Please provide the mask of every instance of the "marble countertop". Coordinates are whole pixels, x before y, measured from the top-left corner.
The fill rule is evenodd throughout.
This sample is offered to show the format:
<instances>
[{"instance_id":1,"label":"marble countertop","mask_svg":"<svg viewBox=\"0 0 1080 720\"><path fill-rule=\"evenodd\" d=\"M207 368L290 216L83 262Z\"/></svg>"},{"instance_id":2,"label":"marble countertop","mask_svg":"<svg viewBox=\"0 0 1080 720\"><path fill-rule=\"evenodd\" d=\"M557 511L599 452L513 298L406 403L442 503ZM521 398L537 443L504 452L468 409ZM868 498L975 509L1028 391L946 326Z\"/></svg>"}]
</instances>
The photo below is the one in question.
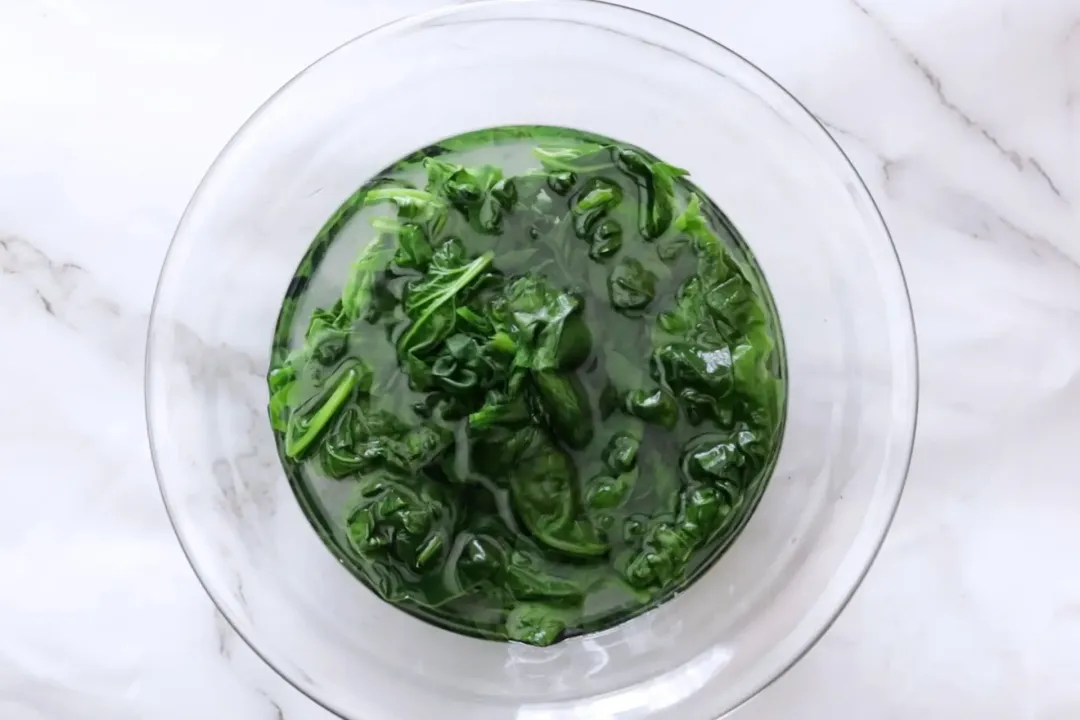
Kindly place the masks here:
<instances>
[{"instance_id":1,"label":"marble countertop","mask_svg":"<svg viewBox=\"0 0 1080 720\"><path fill-rule=\"evenodd\" d=\"M893 530L862 588L831 631L797 667L735 716L739 720L820 718L1070 720L1080 717L1080 534L1077 460L1080 424L1080 0L771 0L719 3L702 0L638 0L634 3L704 31L755 61L798 96L835 134L862 173L893 231L911 288L920 341L922 384L920 426L908 486ZM439 4L436 0L190 0L174 3L127 0L5 0L0 15L0 372L6 380L0 438L0 714L4 720L324 720L330 717L264 666L218 615L185 561L164 513L147 450L142 398L142 361L148 311L158 270L178 219L207 166L246 117L283 82L327 50L376 24Z\"/></svg>"}]
</instances>

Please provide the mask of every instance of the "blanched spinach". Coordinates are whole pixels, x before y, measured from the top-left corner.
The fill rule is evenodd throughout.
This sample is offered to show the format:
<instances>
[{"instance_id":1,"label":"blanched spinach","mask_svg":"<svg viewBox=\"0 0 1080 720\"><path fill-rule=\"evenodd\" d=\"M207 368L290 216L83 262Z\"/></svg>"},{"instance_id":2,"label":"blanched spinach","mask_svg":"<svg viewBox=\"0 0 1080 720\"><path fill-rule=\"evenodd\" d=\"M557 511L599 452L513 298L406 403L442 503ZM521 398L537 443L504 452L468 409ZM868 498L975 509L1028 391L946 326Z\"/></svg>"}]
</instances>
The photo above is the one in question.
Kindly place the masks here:
<instances>
[{"instance_id":1,"label":"blanched spinach","mask_svg":"<svg viewBox=\"0 0 1080 720\"><path fill-rule=\"evenodd\" d=\"M742 527L764 487L778 448L783 419L782 351L778 325L761 278L730 222L686 179L686 172L633 147L603 138L558 129L529 127L482 130L412 153L349 198L320 231L287 292L275 337L267 406L283 462L307 513L348 568L380 596L431 622L484 637L542 645L618 623L664 601L706 569ZM369 238L341 278L339 298L314 308L303 301L330 244L359 214L370 215ZM531 167L518 175L472 160L475 150L518 150ZM306 315L294 342L294 321L301 306Z\"/></svg>"},{"instance_id":2,"label":"blanched spinach","mask_svg":"<svg viewBox=\"0 0 1080 720\"><path fill-rule=\"evenodd\" d=\"M494 326L502 331L496 339L516 352L515 364L537 372L554 370L571 371L581 365L588 358L592 345L591 333L583 317L584 300L576 293L556 288L542 276L527 274L509 283L505 297L494 300L490 308Z\"/></svg>"},{"instance_id":3,"label":"blanched spinach","mask_svg":"<svg viewBox=\"0 0 1080 720\"><path fill-rule=\"evenodd\" d=\"M537 398L554 435L573 450L584 450L593 439L594 433L592 412L587 394L579 378L573 374L550 371L542 371L533 374Z\"/></svg>"},{"instance_id":4,"label":"blanched spinach","mask_svg":"<svg viewBox=\"0 0 1080 720\"><path fill-rule=\"evenodd\" d=\"M634 257L626 257L616 266L609 277L608 284L609 297L612 307L620 311L638 311L646 309L655 297L658 278Z\"/></svg>"},{"instance_id":5,"label":"blanched spinach","mask_svg":"<svg viewBox=\"0 0 1080 720\"><path fill-rule=\"evenodd\" d=\"M397 345L402 364L411 370L410 377L420 385L425 385L430 368L422 360L423 355L430 355L452 334L459 317L457 311L460 298L491 263L493 255L488 253L466 262L463 247L456 240L448 240L436 251L425 277L407 285L401 306L411 321L398 340Z\"/></svg>"}]
</instances>

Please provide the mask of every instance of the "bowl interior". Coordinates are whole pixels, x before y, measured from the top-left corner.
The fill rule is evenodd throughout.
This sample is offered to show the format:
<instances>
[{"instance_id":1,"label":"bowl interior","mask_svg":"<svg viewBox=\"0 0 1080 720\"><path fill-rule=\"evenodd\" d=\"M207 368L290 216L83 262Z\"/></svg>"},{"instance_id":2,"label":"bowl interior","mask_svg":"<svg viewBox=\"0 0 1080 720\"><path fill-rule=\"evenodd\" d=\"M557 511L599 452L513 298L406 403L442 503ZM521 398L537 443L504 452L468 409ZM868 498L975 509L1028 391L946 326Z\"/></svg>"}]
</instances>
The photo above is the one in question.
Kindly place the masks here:
<instances>
[{"instance_id":1,"label":"bowl interior","mask_svg":"<svg viewBox=\"0 0 1080 720\"><path fill-rule=\"evenodd\" d=\"M206 588L227 618L265 659L299 688L344 717L360 719L423 717L436 711L447 718L716 717L749 698L792 664L830 624L853 592L883 539L903 486L914 429L916 388L914 332L903 278L884 224L854 169L812 116L761 71L709 39L655 17L593 1L478 2L393 24L351 42L312 66L265 105L231 142L208 174L180 225L161 277L152 320L147 365L148 420L159 481L180 540ZM625 140L690 171L692 179L727 213L752 248L772 291L785 334L788 372L788 424L776 471L755 514L732 547L694 586L656 610L613 629L543 649L468 638L426 624L383 602L338 565L300 512L278 460L264 407L271 335L285 288L309 242L330 213L363 182L400 156L448 136L484 127L518 124L562 125Z\"/></svg>"}]
</instances>

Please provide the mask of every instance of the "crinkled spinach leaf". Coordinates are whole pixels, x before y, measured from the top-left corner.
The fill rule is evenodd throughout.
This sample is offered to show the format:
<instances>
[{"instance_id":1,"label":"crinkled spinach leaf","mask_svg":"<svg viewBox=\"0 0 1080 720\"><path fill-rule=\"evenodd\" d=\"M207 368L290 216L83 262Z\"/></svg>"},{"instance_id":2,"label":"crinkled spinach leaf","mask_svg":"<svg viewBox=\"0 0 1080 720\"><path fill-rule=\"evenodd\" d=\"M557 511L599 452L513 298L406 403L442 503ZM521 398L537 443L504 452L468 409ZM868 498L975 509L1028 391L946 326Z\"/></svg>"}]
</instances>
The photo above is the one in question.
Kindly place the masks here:
<instances>
[{"instance_id":1,"label":"crinkled spinach leaf","mask_svg":"<svg viewBox=\"0 0 1080 720\"><path fill-rule=\"evenodd\" d=\"M608 294L612 307L620 311L638 311L646 309L656 296L658 278L634 257L625 257L612 271L608 280Z\"/></svg>"},{"instance_id":2,"label":"crinkled spinach leaf","mask_svg":"<svg viewBox=\"0 0 1080 720\"><path fill-rule=\"evenodd\" d=\"M421 387L429 383L430 369L422 358L434 354L440 344L452 335L458 319L457 308L460 300L491 263L493 256L490 252L468 261L460 244L454 241L447 241L436 250L427 273L423 278L413 281L406 288L401 306L411 322L401 334L397 342L399 356L411 379Z\"/></svg>"},{"instance_id":3,"label":"crinkled spinach leaf","mask_svg":"<svg viewBox=\"0 0 1080 720\"><path fill-rule=\"evenodd\" d=\"M460 510L444 486L424 476L414 477L406 480L384 471L366 474L358 482L355 503L346 516L347 537L351 548L365 560L382 566L387 577L394 579L389 588L379 588L384 597L402 599L409 597L415 591L411 584L421 575L438 572L450 551Z\"/></svg>"},{"instance_id":4,"label":"crinkled spinach leaf","mask_svg":"<svg viewBox=\"0 0 1080 720\"><path fill-rule=\"evenodd\" d=\"M510 472L510 491L515 510L536 541L549 548L572 556L588 558L605 555L611 547L581 511L578 471L569 455L543 435L537 435L533 443Z\"/></svg>"},{"instance_id":5,"label":"crinkled spinach leaf","mask_svg":"<svg viewBox=\"0 0 1080 720\"><path fill-rule=\"evenodd\" d=\"M592 440L594 433L594 421L589 399L577 375L550 371L543 371L532 374L539 401L553 434L572 449L581 450L587 447Z\"/></svg>"},{"instance_id":6,"label":"crinkled spinach leaf","mask_svg":"<svg viewBox=\"0 0 1080 720\"><path fill-rule=\"evenodd\" d=\"M584 300L579 294L553 287L547 279L534 275L525 275L508 285L505 298L498 299L491 308L496 327L500 330L499 340L508 350L512 348L516 355L515 364L539 372L553 370L568 371L576 369L588 358L592 347L592 336L583 314Z\"/></svg>"}]
</instances>

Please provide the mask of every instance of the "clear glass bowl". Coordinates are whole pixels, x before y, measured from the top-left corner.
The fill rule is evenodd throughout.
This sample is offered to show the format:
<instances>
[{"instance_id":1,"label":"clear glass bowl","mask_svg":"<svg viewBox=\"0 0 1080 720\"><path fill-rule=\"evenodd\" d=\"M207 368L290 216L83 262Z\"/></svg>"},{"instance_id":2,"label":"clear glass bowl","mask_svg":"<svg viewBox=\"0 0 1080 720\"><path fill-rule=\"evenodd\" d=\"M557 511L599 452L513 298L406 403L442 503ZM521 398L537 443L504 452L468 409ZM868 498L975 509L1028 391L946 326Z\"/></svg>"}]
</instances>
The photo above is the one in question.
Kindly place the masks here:
<instances>
[{"instance_id":1,"label":"clear glass bowl","mask_svg":"<svg viewBox=\"0 0 1080 720\"><path fill-rule=\"evenodd\" d=\"M207 174L178 228L161 275L151 320L146 369L147 417L159 483L176 532L199 578L225 617L271 666L310 697L349 720L659 718L706 720L727 713L776 679L814 644L849 600L883 541L904 485L915 428L917 392L916 340L906 287L889 234L866 187L839 148L807 110L758 68L702 35L653 16L603 3L574 0L499 1L466 4L384 26L330 53L283 88L236 135ZM688 590L652 612L610 630L542 648L477 640L431 626L381 601L334 559L300 511L279 463L266 413L269 352L278 307L297 262L323 221L365 180L409 151L468 130L516 123L579 128L630 142L690 171L694 181L728 214L749 243L768 280L784 327L789 385L786 431L778 465L757 510L730 550Z\"/></svg>"}]
</instances>

